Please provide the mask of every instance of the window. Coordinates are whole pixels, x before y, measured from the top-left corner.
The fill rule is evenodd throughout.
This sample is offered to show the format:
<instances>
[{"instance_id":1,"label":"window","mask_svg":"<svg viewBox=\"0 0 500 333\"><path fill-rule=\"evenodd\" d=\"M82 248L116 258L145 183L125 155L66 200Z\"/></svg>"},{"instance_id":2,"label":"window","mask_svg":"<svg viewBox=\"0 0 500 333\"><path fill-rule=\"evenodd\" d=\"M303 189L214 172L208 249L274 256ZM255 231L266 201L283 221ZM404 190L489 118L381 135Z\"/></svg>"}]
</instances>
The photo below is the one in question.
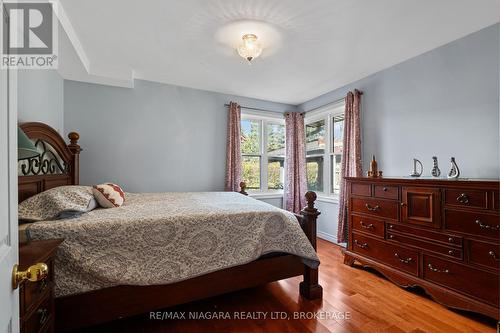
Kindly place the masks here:
<instances>
[{"instance_id":1,"label":"window","mask_svg":"<svg viewBox=\"0 0 500 333\"><path fill-rule=\"evenodd\" d=\"M339 193L340 189L340 173L342 158L343 150L344 114L331 117L332 123L332 127L333 131L332 140L333 146L331 152L331 192L334 194Z\"/></svg>"},{"instance_id":2,"label":"window","mask_svg":"<svg viewBox=\"0 0 500 333\"><path fill-rule=\"evenodd\" d=\"M343 101L317 111L313 111L306 116L306 156L307 180L308 190L316 191L325 195L338 195L340 188L340 172L343 149L344 103Z\"/></svg>"},{"instance_id":3,"label":"window","mask_svg":"<svg viewBox=\"0 0 500 333\"><path fill-rule=\"evenodd\" d=\"M242 133L241 138L242 164L242 168L243 178L246 183L248 189L260 189L261 185L260 171L261 157L260 139L261 135L261 122L250 120L242 120L241 125L241 129Z\"/></svg>"},{"instance_id":4,"label":"window","mask_svg":"<svg viewBox=\"0 0 500 333\"><path fill-rule=\"evenodd\" d=\"M275 191L282 190L284 186L285 135L284 121L280 118L275 118L252 115L242 115L241 128L242 133L241 138L242 164L243 179L247 184L247 189L257 191Z\"/></svg>"},{"instance_id":5,"label":"window","mask_svg":"<svg viewBox=\"0 0 500 333\"><path fill-rule=\"evenodd\" d=\"M306 125L306 153L307 175L307 179L308 189L314 191L323 192L324 183L323 180L324 161L326 128L324 119Z\"/></svg>"},{"instance_id":6,"label":"window","mask_svg":"<svg viewBox=\"0 0 500 333\"><path fill-rule=\"evenodd\" d=\"M267 174L268 190L282 190L284 186L284 170L285 148L285 129L283 124L271 123L268 122L266 135L267 137L267 153L268 157Z\"/></svg>"}]
</instances>

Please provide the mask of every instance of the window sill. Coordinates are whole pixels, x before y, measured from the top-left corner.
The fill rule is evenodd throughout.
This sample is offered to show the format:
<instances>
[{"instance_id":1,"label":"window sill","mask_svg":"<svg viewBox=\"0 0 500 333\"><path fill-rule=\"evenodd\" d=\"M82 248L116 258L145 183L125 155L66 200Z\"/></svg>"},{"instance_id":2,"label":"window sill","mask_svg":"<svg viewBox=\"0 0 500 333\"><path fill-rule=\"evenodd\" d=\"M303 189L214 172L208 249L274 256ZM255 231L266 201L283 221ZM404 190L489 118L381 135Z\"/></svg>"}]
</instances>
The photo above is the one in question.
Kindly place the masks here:
<instances>
[{"instance_id":1,"label":"window sill","mask_svg":"<svg viewBox=\"0 0 500 333\"><path fill-rule=\"evenodd\" d=\"M339 202L339 198L338 196L334 196L318 195L317 197L317 201L321 202L330 203L338 204Z\"/></svg>"},{"instance_id":2,"label":"window sill","mask_svg":"<svg viewBox=\"0 0 500 333\"><path fill-rule=\"evenodd\" d=\"M248 192L248 195L251 197L258 199L272 199L283 198L283 193L281 192Z\"/></svg>"}]
</instances>

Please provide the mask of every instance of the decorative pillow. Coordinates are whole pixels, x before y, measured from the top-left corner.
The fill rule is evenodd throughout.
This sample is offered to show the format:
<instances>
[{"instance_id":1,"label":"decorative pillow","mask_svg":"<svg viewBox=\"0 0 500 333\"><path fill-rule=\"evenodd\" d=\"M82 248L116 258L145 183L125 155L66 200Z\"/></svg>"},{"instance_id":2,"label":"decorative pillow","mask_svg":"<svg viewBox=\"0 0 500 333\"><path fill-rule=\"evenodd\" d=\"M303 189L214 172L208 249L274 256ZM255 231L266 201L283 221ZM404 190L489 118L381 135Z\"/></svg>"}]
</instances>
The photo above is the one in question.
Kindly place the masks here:
<instances>
[{"instance_id":1,"label":"decorative pillow","mask_svg":"<svg viewBox=\"0 0 500 333\"><path fill-rule=\"evenodd\" d=\"M73 218L90 211L96 207L97 205L90 186L61 186L47 190L29 198L19 204L18 209L19 220L28 221L37 221L54 220L66 218Z\"/></svg>"},{"instance_id":2,"label":"decorative pillow","mask_svg":"<svg viewBox=\"0 0 500 333\"><path fill-rule=\"evenodd\" d=\"M100 206L105 208L109 208L120 207L124 202L125 198L123 190L118 185L111 183L104 183L106 184L94 185L92 190L95 198Z\"/></svg>"}]
</instances>

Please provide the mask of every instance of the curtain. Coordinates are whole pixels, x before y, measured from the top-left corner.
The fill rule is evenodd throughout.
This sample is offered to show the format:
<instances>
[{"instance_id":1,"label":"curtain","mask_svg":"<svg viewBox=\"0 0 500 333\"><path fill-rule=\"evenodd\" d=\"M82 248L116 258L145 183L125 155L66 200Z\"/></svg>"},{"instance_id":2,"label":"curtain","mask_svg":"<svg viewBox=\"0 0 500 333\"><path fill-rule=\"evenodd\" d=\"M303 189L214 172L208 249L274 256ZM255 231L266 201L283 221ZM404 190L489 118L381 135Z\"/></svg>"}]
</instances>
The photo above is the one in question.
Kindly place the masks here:
<instances>
[{"instance_id":1,"label":"curtain","mask_svg":"<svg viewBox=\"0 0 500 333\"><path fill-rule=\"evenodd\" d=\"M285 201L285 209L298 214L305 205L305 194L307 190L306 167L306 163L304 117L303 113L285 113L286 142L286 159L285 163L286 167Z\"/></svg>"},{"instance_id":2,"label":"curtain","mask_svg":"<svg viewBox=\"0 0 500 333\"><path fill-rule=\"evenodd\" d=\"M230 102L228 109L228 119L227 142L226 171L225 191L240 191L240 182L242 177L241 156L241 150L240 146L241 142L241 108L236 102Z\"/></svg>"},{"instance_id":3,"label":"curtain","mask_svg":"<svg viewBox=\"0 0 500 333\"><path fill-rule=\"evenodd\" d=\"M339 213L337 238L339 243L346 242L347 226L347 186L344 177L358 177L362 176L361 156L360 115L361 92L356 90L353 92L349 92L345 99L345 115L344 126L343 153L341 165L340 178Z\"/></svg>"}]
</instances>

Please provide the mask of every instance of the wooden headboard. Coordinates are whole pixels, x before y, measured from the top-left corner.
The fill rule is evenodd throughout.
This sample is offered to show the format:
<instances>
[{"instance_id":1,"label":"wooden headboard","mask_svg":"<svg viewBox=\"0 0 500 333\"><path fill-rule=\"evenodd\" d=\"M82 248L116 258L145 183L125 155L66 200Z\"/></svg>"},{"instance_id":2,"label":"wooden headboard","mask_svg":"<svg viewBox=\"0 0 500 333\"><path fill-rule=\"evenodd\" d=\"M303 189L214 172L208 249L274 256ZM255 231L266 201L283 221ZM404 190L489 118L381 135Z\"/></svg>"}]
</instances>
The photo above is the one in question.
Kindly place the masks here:
<instances>
[{"instance_id":1,"label":"wooden headboard","mask_svg":"<svg viewBox=\"0 0 500 333\"><path fill-rule=\"evenodd\" d=\"M71 132L68 136L70 143L66 144L63 138L51 127L45 124L37 122L20 123L20 127L33 142L40 152L39 156L32 158L18 161L18 200L20 202L34 195L54 187L65 185L79 185L79 156L81 149L78 144L79 134L75 132Z\"/></svg>"}]
</instances>

